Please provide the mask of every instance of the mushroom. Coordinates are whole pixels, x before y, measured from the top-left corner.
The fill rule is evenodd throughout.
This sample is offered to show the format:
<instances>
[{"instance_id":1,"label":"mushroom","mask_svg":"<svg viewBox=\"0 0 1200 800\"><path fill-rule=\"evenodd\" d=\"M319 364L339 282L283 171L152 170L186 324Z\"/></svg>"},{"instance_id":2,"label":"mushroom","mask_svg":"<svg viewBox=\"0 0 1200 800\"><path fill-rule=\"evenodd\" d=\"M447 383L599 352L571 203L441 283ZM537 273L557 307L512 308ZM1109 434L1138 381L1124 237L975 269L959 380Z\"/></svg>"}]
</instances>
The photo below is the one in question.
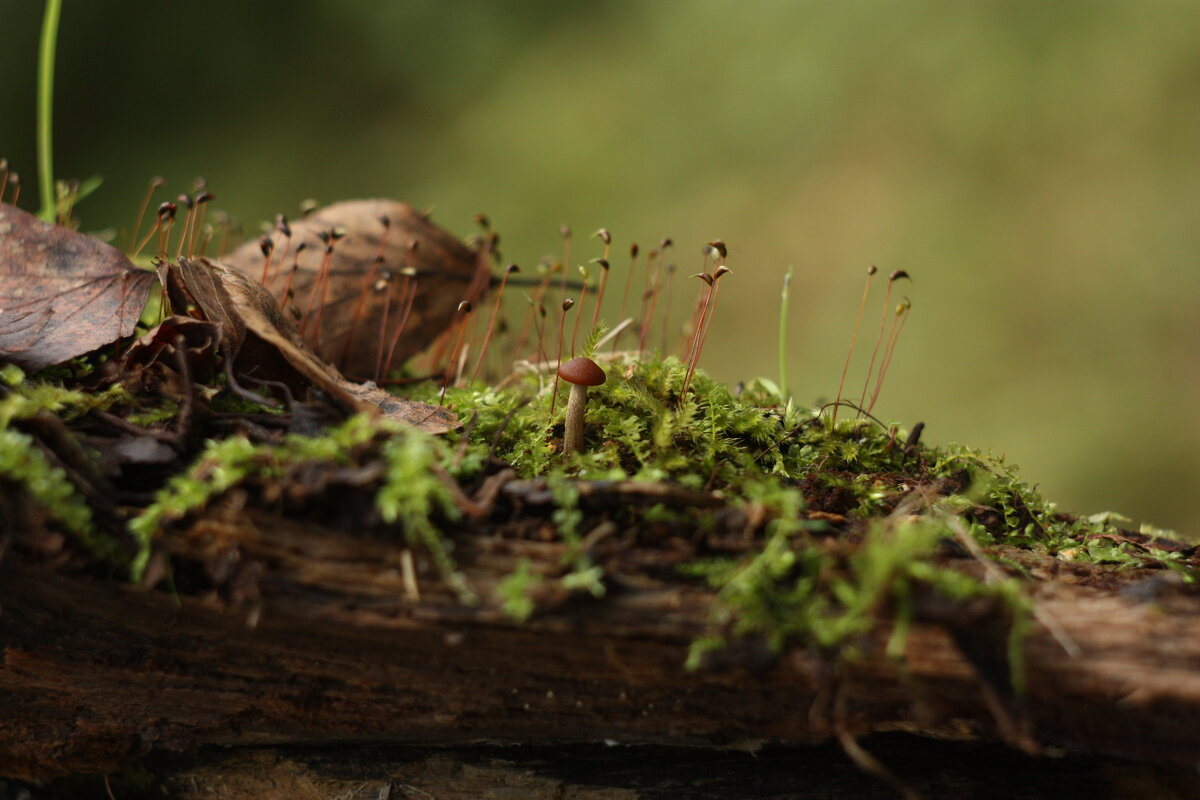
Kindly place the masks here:
<instances>
[{"instance_id":1,"label":"mushroom","mask_svg":"<svg viewBox=\"0 0 1200 800\"><path fill-rule=\"evenodd\" d=\"M606 373L593 361L586 357L580 356L560 365L557 375L563 380L572 385L567 403L564 438L564 454L569 454L582 450L583 440L583 426L588 386L602 385L606 380Z\"/></svg>"}]
</instances>

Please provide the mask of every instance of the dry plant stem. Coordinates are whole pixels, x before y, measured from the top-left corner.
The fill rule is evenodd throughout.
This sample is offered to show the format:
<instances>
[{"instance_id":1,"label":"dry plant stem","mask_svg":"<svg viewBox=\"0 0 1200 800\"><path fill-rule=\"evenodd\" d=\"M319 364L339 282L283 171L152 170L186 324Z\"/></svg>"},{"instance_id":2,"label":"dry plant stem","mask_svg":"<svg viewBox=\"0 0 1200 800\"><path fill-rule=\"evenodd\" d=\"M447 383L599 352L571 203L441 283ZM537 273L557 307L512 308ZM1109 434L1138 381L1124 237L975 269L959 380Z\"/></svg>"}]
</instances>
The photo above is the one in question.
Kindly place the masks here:
<instances>
[{"instance_id":1,"label":"dry plant stem","mask_svg":"<svg viewBox=\"0 0 1200 800\"><path fill-rule=\"evenodd\" d=\"M10 171L6 159L0 165L0 203L2 203L7 188ZM136 241L136 235L131 239Z\"/></svg>"},{"instance_id":2,"label":"dry plant stem","mask_svg":"<svg viewBox=\"0 0 1200 800\"><path fill-rule=\"evenodd\" d=\"M471 380L474 381L477 377L484 361L494 332L495 325L500 309L504 291L509 277L513 272L517 271L517 266L513 264L506 268L502 277L493 309L487 327L484 339L474 368L471 375Z\"/></svg>"},{"instance_id":3,"label":"dry plant stem","mask_svg":"<svg viewBox=\"0 0 1200 800\"><path fill-rule=\"evenodd\" d=\"M639 349L639 359L644 349L646 327L650 326L649 307L651 298L657 280L659 259L662 255L661 250L655 250L648 254L645 267L645 275L640 310L640 322L638 331Z\"/></svg>"},{"instance_id":4,"label":"dry plant stem","mask_svg":"<svg viewBox=\"0 0 1200 800\"><path fill-rule=\"evenodd\" d=\"M185 249L196 210L196 204L186 194L181 194L178 201L184 203L187 207L184 224L176 254L176 259L184 255Z\"/></svg>"},{"instance_id":5,"label":"dry plant stem","mask_svg":"<svg viewBox=\"0 0 1200 800\"><path fill-rule=\"evenodd\" d=\"M567 289L567 270L571 260L571 241L572 231L568 226L564 225L560 227L560 232L563 242L563 254L561 263L562 269L562 275L560 289L565 297Z\"/></svg>"},{"instance_id":6,"label":"dry plant stem","mask_svg":"<svg viewBox=\"0 0 1200 800\"><path fill-rule=\"evenodd\" d=\"M302 242L297 248L293 260L293 264L289 272L284 288L279 301L279 307L282 312L287 302L292 296L292 284L295 276L298 270L298 260L301 252L306 248L306 244Z\"/></svg>"},{"instance_id":7,"label":"dry plant stem","mask_svg":"<svg viewBox=\"0 0 1200 800\"><path fill-rule=\"evenodd\" d=\"M292 238L292 232L290 227L287 223L286 217L279 213L276 217L276 229L271 233L273 245L271 262L268 266L264 281L260 281L269 291L279 274L279 268L272 273L268 270L275 264L274 254L279 248L273 237L276 232L282 234L284 246L278 257L278 263L281 268L291 250Z\"/></svg>"},{"instance_id":8,"label":"dry plant stem","mask_svg":"<svg viewBox=\"0 0 1200 800\"><path fill-rule=\"evenodd\" d=\"M624 319L627 315L627 304L630 285L632 277L635 271L639 249L638 243L633 243L630 248L630 261L623 288L619 318ZM619 337L613 341L613 350L618 349L619 343Z\"/></svg>"},{"instance_id":9,"label":"dry plant stem","mask_svg":"<svg viewBox=\"0 0 1200 800\"><path fill-rule=\"evenodd\" d=\"M664 315L660 346L660 355L665 358L668 351L670 331L672 290L673 278L676 271L676 267L674 263L669 263L666 268L667 277L665 282L664 311Z\"/></svg>"},{"instance_id":10,"label":"dry plant stem","mask_svg":"<svg viewBox=\"0 0 1200 800\"><path fill-rule=\"evenodd\" d=\"M406 281L402 289L401 296L406 298L399 321L388 350L388 354L383 369L383 377L390 373L396 349L407 324L413 305L417 291L417 282L415 270L405 274Z\"/></svg>"},{"instance_id":11,"label":"dry plant stem","mask_svg":"<svg viewBox=\"0 0 1200 800\"><path fill-rule=\"evenodd\" d=\"M340 359L340 363L344 365L348 360L351 346L354 342L356 329L361 318L366 298L375 285L375 277L383 260L382 252L374 258L366 276L356 304ZM380 350L380 357L382 357L383 341L386 329L386 322L387 306L385 305L384 323L381 329ZM379 370L377 366L376 374L376 380L379 380Z\"/></svg>"},{"instance_id":12,"label":"dry plant stem","mask_svg":"<svg viewBox=\"0 0 1200 800\"><path fill-rule=\"evenodd\" d=\"M531 326L536 327L537 323L537 312L539 308L543 308L542 303L552 277L552 271L548 265L533 295L530 299L533 315L531 321L524 326L513 348L513 359L519 359L528 340Z\"/></svg>"},{"instance_id":13,"label":"dry plant stem","mask_svg":"<svg viewBox=\"0 0 1200 800\"><path fill-rule=\"evenodd\" d=\"M712 303L704 322L692 367L693 372L700 356L706 343L708 332L715 314L715 309L719 296L719 279L724 274L719 268L714 277L713 294Z\"/></svg>"},{"instance_id":14,"label":"dry plant stem","mask_svg":"<svg viewBox=\"0 0 1200 800\"><path fill-rule=\"evenodd\" d=\"M161 225L161 216L156 222L155 227L148 232L145 238L138 242L130 257L132 259L136 259L142 250L150 240L152 238L160 231Z\"/></svg>"},{"instance_id":15,"label":"dry plant stem","mask_svg":"<svg viewBox=\"0 0 1200 800\"><path fill-rule=\"evenodd\" d=\"M867 407L868 412L873 411L893 356L894 350L900 334L907 320L910 307L906 298L904 302L897 306L896 313L893 318L892 329L889 333L888 342L884 349L884 354L875 386L873 390L871 400Z\"/></svg>"},{"instance_id":16,"label":"dry plant stem","mask_svg":"<svg viewBox=\"0 0 1200 800\"><path fill-rule=\"evenodd\" d=\"M271 264L276 250L274 241L272 235L264 235L260 240L260 248L264 257L263 269L258 282L264 286L269 288Z\"/></svg>"},{"instance_id":17,"label":"dry plant stem","mask_svg":"<svg viewBox=\"0 0 1200 800\"><path fill-rule=\"evenodd\" d=\"M378 251L365 278L354 310L340 361L345 364L349 356L350 349L355 337L355 332L363 311L366 299L373 287L378 269L384 261L384 255L390 228L390 220L386 216L379 218L384 229Z\"/></svg>"},{"instance_id":18,"label":"dry plant stem","mask_svg":"<svg viewBox=\"0 0 1200 800\"><path fill-rule=\"evenodd\" d=\"M647 309L646 318L640 332L639 339L638 358L641 359L646 350L658 302L661 269L656 261L650 292L650 296L647 300Z\"/></svg>"},{"instance_id":19,"label":"dry plant stem","mask_svg":"<svg viewBox=\"0 0 1200 800\"><path fill-rule=\"evenodd\" d=\"M538 337L537 360L542 361L548 360L544 345L544 335L546 324L547 313L544 306L540 302L534 312L535 316L534 323L536 327Z\"/></svg>"},{"instance_id":20,"label":"dry plant stem","mask_svg":"<svg viewBox=\"0 0 1200 800\"><path fill-rule=\"evenodd\" d=\"M884 337L887 319L887 314L890 307L890 297L894 282L889 280L881 315L881 321L876 343L872 353L860 398L858 404L859 408L865 408L868 389L874 369L879 349Z\"/></svg>"},{"instance_id":21,"label":"dry plant stem","mask_svg":"<svg viewBox=\"0 0 1200 800\"><path fill-rule=\"evenodd\" d=\"M835 429L837 417L841 402L844 385L860 328L862 318L872 279L878 268L873 265L868 269L867 277L857 314L855 324L849 349L846 357L832 414L831 423L831 430Z\"/></svg>"},{"instance_id":22,"label":"dry plant stem","mask_svg":"<svg viewBox=\"0 0 1200 800\"><path fill-rule=\"evenodd\" d=\"M299 331L302 337L306 334L309 321L313 319L314 311L318 312L323 301L324 287L331 265L333 248L332 241L326 237L325 242L325 251L315 279L310 290L305 310L300 322ZM310 343L314 350L318 350L317 344L318 334L316 330L315 319L312 339Z\"/></svg>"},{"instance_id":23,"label":"dry plant stem","mask_svg":"<svg viewBox=\"0 0 1200 800\"><path fill-rule=\"evenodd\" d=\"M160 232L159 250L159 254L163 259L167 258L168 252L172 237L175 220L173 213L168 219Z\"/></svg>"},{"instance_id":24,"label":"dry plant stem","mask_svg":"<svg viewBox=\"0 0 1200 800\"><path fill-rule=\"evenodd\" d=\"M709 328L714 314L719 291L719 279L730 271L723 264L716 269L712 280L711 303L707 304L706 313L702 318L694 355L689 365L680 399L681 404L689 386L707 338Z\"/></svg>"},{"instance_id":25,"label":"dry plant stem","mask_svg":"<svg viewBox=\"0 0 1200 800\"><path fill-rule=\"evenodd\" d=\"M330 241L326 248L326 252L321 266L320 283L320 292L313 329L313 341L312 346L315 351L320 352L321 340L321 328L325 309L334 249L337 237L331 235Z\"/></svg>"},{"instance_id":26,"label":"dry plant stem","mask_svg":"<svg viewBox=\"0 0 1200 800\"><path fill-rule=\"evenodd\" d=\"M20 182L19 175L15 171L9 173L11 178L11 182L13 186L13 195L11 200L9 201L11 205L16 206L19 200L21 183Z\"/></svg>"},{"instance_id":27,"label":"dry plant stem","mask_svg":"<svg viewBox=\"0 0 1200 800\"><path fill-rule=\"evenodd\" d=\"M686 337L686 343L685 348L681 355L681 361L689 362L695 342L695 338L702 316L705 311L709 293L701 293L697 298L686 328L682 332ZM708 274L709 254L706 249L701 272L688 277L700 277Z\"/></svg>"},{"instance_id":28,"label":"dry plant stem","mask_svg":"<svg viewBox=\"0 0 1200 800\"><path fill-rule=\"evenodd\" d=\"M155 177L149 183L140 205L133 230L129 237L127 244L127 248L131 246L138 241L138 237L145 214L156 190L166 183L161 177ZM3 183L0 183L0 200L2 200L3 194ZM7 170L4 170L4 182L7 182Z\"/></svg>"},{"instance_id":29,"label":"dry plant stem","mask_svg":"<svg viewBox=\"0 0 1200 800\"><path fill-rule=\"evenodd\" d=\"M197 210L196 218L189 238L187 250L190 258L195 252L196 236L200 233L205 220L208 202L213 199L213 195L206 191L202 191L195 199Z\"/></svg>"},{"instance_id":30,"label":"dry plant stem","mask_svg":"<svg viewBox=\"0 0 1200 800\"><path fill-rule=\"evenodd\" d=\"M608 280L609 268L606 260L601 264L602 270L600 278L597 297L591 323L593 330L598 323L598 318L603 302Z\"/></svg>"},{"instance_id":31,"label":"dry plant stem","mask_svg":"<svg viewBox=\"0 0 1200 800\"><path fill-rule=\"evenodd\" d=\"M703 294L703 301L698 303L699 314L693 317L691 334L688 341L685 362L687 366L684 380L680 390L679 402L682 406L698 355L698 347L706 316L711 303L716 284L715 280L706 271L692 276L702 279L707 285L707 289Z\"/></svg>"},{"instance_id":32,"label":"dry plant stem","mask_svg":"<svg viewBox=\"0 0 1200 800\"><path fill-rule=\"evenodd\" d=\"M557 370L562 365L563 336L566 314L574 304L573 299L567 298L563 300L562 309L562 315L560 319L559 341L558 354L556 360L556 370L552 391L552 400L550 412L552 418L555 410L557 397L557 389L559 382L559 378Z\"/></svg>"},{"instance_id":33,"label":"dry plant stem","mask_svg":"<svg viewBox=\"0 0 1200 800\"><path fill-rule=\"evenodd\" d=\"M587 274L584 268L580 266L580 271L583 276L583 285L580 294L579 304L581 309L580 314L576 316L576 321L573 326L573 331L571 341L570 355L574 357L576 349L576 344L579 325L582 318L586 300L587 292Z\"/></svg>"},{"instance_id":34,"label":"dry plant stem","mask_svg":"<svg viewBox=\"0 0 1200 800\"><path fill-rule=\"evenodd\" d=\"M385 350L387 330L393 293L393 284L390 275L383 278L386 285L386 296L380 326L374 375L374 379L377 383L383 378L383 368L385 357Z\"/></svg>"},{"instance_id":35,"label":"dry plant stem","mask_svg":"<svg viewBox=\"0 0 1200 800\"><path fill-rule=\"evenodd\" d=\"M471 303L467 301L462 301L458 309L459 315L458 330L454 347L444 375L442 388L439 398L439 405L443 404L446 391L450 383L459 354L467 326L467 322L471 311Z\"/></svg>"}]
</instances>

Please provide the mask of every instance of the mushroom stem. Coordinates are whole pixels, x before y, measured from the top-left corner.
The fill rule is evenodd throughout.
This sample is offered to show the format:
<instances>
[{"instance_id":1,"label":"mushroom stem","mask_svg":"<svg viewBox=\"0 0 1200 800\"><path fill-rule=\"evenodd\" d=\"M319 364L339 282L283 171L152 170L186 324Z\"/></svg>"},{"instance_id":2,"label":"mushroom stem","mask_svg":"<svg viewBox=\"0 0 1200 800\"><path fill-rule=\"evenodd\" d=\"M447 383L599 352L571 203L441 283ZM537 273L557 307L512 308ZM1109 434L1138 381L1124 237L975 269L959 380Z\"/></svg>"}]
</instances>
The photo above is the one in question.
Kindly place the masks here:
<instances>
[{"instance_id":1,"label":"mushroom stem","mask_svg":"<svg viewBox=\"0 0 1200 800\"><path fill-rule=\"evenodd\" d=\"M573 384L570 390L566 411L564 435L564 456L583 450L584 416L587 398L587 385Z\"/></svg>"}]
</instances>

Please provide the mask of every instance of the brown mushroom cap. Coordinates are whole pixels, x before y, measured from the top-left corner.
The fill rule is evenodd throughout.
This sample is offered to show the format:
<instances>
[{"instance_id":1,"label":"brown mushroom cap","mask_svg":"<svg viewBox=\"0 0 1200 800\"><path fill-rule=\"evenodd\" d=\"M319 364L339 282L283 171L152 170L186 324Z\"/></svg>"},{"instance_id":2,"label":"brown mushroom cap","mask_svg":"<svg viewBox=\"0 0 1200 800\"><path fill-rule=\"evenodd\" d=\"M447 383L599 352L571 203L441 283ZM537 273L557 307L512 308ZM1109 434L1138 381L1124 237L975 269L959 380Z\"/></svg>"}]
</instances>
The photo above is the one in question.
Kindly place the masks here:
<instances>
[{"instance_id":1,"label":"brown mushroom cap","mask_svg":"<svg viewBox=\"0 0 1200 800\"><path fill-rule=\"evenodd\" d=\"M588 358L580 356L561 364L558 370L558 376L565 381L573 384L587 386L596 386L606 382L606 374L595 362Z\"/></svg>"}]
</instances>

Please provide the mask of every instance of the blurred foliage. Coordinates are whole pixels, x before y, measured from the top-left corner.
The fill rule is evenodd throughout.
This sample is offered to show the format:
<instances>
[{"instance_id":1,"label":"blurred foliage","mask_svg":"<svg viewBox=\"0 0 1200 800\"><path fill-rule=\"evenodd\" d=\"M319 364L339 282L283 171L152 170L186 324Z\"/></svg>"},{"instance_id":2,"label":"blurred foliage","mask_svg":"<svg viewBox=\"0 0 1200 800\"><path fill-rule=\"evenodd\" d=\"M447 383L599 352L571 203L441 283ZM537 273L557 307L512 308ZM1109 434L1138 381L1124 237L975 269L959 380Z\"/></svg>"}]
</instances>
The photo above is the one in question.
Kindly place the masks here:
<instances>
[{"instance_id":1,"label":"blurred foliage","mask_svg":"<svg viewBox=\"0 0 1200 800\"><path fill-rule=\"evenodd\" d=\"M1200 533L1200 514L1188 489L1200 483L1198 403L1200 142L1200 5L1179 0L1152 3L1024 0L869 2L522 3L519 12L500 4L299 0L286 4L213 0L203 4L142 5L139 13L101 3L66 2L60 35L55 130L59 179L104 174L105 185L77 211L85 230L129 227L147 179L162 173L175 193L203 174L221 206L247 224L296 209L301 200L389 195L434 208L441 223L466 234L472 213L486 210L503 236L504 257L525 264L559 248L557 225L568 222L581 234L609 226L619 247L672 235L683 274L700 269L699 244L719 235L729 243L733 274L726 282L703 364L721 379L775 374L774 318L782 272L794 263L789 384L803 402L834 395L866 265L910 270L914 311L878 408L886 418L928 422L927 437L1002 450L1066 509L1112 508L1188 533ZM25 177L26 207L33 207L35 54L41 3L6 4L0 150ZM579 261L598 255L598 243L577 236ZM691 299L679 291L676 319Z\"/></svg>"}]
</instances>

